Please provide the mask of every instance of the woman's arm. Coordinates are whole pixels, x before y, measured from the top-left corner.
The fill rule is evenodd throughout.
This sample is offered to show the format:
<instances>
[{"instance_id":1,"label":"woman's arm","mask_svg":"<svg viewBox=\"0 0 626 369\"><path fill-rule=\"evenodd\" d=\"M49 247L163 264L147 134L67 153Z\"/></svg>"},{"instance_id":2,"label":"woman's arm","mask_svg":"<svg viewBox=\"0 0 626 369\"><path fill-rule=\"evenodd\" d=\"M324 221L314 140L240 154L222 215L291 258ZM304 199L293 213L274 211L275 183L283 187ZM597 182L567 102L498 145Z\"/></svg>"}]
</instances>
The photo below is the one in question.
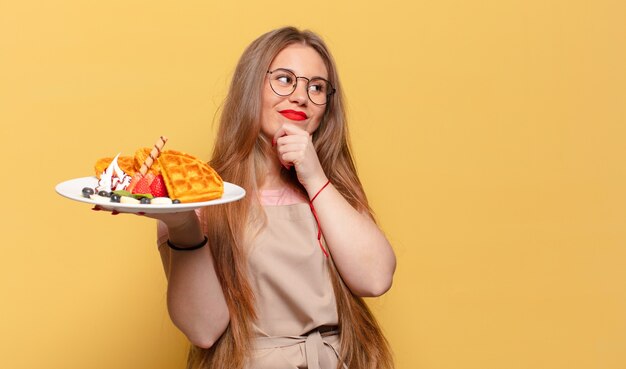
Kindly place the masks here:
<instances>
[{"instance_id":1,"label":"woman's arm","mask_svg":"<svg viewBox=\"0 0 626 369\"><path fill-rule=\"evenodd\" d=\"M359 296L379 296L386 292L391 286L396 264L395 253L383 233L369 215L361 213L351 206L347 201L331 184L324 189L314 200L314 205L325 239L341 277L353 293ZM309 198L313 198L328 180L319 162L311 137L306 131L289 124L284 124L276 133L274 137L279 159L285 167L294 166L300 182L308 192Z\"/></svg>"},{"instance_id":2,"label":"woman's arm","mask_svg":"<svg viewBox=\"0 0 626 369\"><path fill-rule=\"evenodd\" d=\"M159 248L168 282L167 297L168 310L173 323L183 332L194 345L204 348L211 347L226 329L229 323L229 314L222 289L215 271L212 254L208 246L192 251L179 251L169 248L167 244L161 244ZM199 244L204 238L198 218L194 211L171 215L156 216L168 226L170 241L177 246L184 247Z\"/></svg>"},{"instance_id":3,"label":"woman's arm","mask_svg":"<svg viewBox=\"0 0 626 369\"><path fill-rule=\"evenodd\" d=\"M381 296L392 286L392 280L396 265L395 255L391 246L383 233L368 215L356 211L330 183L316 197L313 204L318 217L323 234L336 266L344 281L353 293L359 296L366 297ZM325 180L317 186L310 186L313 190L307 188L310 199L326 184Z\"/></svg>"}]
</instances>

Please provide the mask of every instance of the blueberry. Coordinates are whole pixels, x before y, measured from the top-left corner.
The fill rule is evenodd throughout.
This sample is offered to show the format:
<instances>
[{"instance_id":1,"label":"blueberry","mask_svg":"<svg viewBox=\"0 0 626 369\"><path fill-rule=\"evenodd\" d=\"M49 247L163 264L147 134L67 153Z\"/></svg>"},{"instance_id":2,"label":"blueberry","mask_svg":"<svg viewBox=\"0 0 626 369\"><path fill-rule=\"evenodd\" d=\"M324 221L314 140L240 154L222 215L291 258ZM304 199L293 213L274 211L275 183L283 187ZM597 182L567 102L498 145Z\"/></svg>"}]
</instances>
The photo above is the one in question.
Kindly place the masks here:
<instances>
[{"instance_id":1,"label":"blueberry","mask_svg":"<svg viewBox=\"0 0 626 369\"><path fill-rule=\"evenodd\" d=\"M115 203L119 203L121 198L121 196L117 194L113 194L110 196L111 200L110 201Z\"/></svg>"},{"instance_id":2,"label":"blueberry","mask_svg":"<svg viewBox=\"0 0 626 369\"><path fill-rule=\"evenodd\" d=\"M98 192L98 195L104 197L110 197L111 195L111 193L107 191L106 191L103 190Z\"/></svg>"},{"instance_id":3,"label":"blueberry","mask_svg":"<svg viewBox=\"0 0 626 369\"><path fill-rule=\"evenodd\" d=\"M140 199L140 203L143 204L150 204L151 202L150 198L144 197Z\"/></svg>"},{"instance_id":4,"label":"blueberry","mask_svg":"<svg viewBox=\"0 0 626 369\"><path fill-rule=\"evenodd\" d=\"M83 197L90 198L90 196L94 194L94 189L87 187L86 187L82 189L82 193Z\"/></svg>"},{"instance_id":5,"label":"blueberry","mask_svg":"<svg viewBox=\"0 0 626 369\"><path fill-rule=\"evenodd\" d=\"M171 203L175 204L179 204L182 202L178 199L175 199L171 201L173 202Z\"/></svg>"}]
</instances>

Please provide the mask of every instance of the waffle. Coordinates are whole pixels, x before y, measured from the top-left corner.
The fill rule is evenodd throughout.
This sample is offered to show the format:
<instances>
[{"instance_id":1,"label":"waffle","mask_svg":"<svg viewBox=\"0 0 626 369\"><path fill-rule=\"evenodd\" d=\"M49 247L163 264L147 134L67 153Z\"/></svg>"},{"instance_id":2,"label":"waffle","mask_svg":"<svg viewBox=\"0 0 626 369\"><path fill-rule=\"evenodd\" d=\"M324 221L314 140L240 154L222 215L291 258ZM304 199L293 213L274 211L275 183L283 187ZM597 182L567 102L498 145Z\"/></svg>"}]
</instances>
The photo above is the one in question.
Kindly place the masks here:
<instances>
[{"instance_id":1,"label":"waffle","mask_svg":"<svg viewBox=\"0 0 626 369\"><path fill-rule=\"evenodd\" d=\"M219 198L223 195L224 188L223 181L216 171L206 163L191 155L181 152L173 150L164 150L158 158L158 163L168 191L170 198L179 200L183 203L207 201Z\"/></svg>"},{"instance_id":2,"label":"waffle","mask_svg":"<svg viewBox=\"0 0 626 369\"><path fill-rule=\"evenodd\" d=\"M139 167L135 168L135 158L131 156L119 156L118 159L118 165L126 174L131 176L135 174ZM96 177L100 180L100 175L106 170L113 160L113 157L106 158L102 158L97 161L94 166Z\"/></svg>"}]
</instances>

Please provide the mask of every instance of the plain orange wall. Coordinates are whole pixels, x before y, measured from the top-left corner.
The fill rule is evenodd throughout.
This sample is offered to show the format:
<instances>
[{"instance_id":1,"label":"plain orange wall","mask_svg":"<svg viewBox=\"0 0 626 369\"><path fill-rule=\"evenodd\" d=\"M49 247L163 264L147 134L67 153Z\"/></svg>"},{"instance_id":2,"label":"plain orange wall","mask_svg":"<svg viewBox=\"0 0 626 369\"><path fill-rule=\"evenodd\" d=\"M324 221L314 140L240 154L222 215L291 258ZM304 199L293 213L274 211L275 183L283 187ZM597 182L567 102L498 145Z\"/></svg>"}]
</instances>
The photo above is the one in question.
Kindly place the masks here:
<instances>
[{"instance_id":1,"label":"plain orange wall","mask_svg":"<svg viewBox=\"0 0 626 369\"><path fill-rule=\"evenodd\" d=\"M399 369L618 369L626 368L626 127L626 21L626 2L606 0L463 1L459 0L363 2L328 1L288 2L266 1L0 1L0 146L2 210L0 254L0 368L183 368L188 343L170 322L165 309L165 283L154 241L154 225L146 219L97 213L53 193L56 182L89 175L95 159L149 145L162 133L171 138L167 146L209 158L216 114L237 59L246 45L263 32L288 23L323 34L336 56L348 100L352 139L360 174L379 220L394 245L400 262L392 291L370 303L391 341Z\"/></svg>"}]
</instances>

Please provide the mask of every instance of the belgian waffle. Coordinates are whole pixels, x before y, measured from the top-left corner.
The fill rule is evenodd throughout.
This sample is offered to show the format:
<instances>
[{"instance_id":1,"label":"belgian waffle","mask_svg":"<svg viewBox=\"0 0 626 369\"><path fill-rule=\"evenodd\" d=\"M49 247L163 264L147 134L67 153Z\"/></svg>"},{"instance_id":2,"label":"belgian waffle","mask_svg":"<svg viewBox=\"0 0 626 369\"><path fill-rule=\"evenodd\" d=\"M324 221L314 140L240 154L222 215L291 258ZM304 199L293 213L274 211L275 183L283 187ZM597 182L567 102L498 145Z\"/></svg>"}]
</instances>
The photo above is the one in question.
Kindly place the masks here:
<instances>
[{"instance_id":1,"label":"belgian waffle","mask_svg":"<svg viewBox=\"0 0 626 369\"><path fill-rule=\"evenodd\" d=\"M157 160L160 166L162 175L164 179L169 195L173 199L177 199L184 203L191 202L198 202L211 200L219 198L223 195L224 188L222 179L213 168L206 163L191 155L181 152L173 150L164 150L160 155Z\"/></svg>"}]
</instances>

